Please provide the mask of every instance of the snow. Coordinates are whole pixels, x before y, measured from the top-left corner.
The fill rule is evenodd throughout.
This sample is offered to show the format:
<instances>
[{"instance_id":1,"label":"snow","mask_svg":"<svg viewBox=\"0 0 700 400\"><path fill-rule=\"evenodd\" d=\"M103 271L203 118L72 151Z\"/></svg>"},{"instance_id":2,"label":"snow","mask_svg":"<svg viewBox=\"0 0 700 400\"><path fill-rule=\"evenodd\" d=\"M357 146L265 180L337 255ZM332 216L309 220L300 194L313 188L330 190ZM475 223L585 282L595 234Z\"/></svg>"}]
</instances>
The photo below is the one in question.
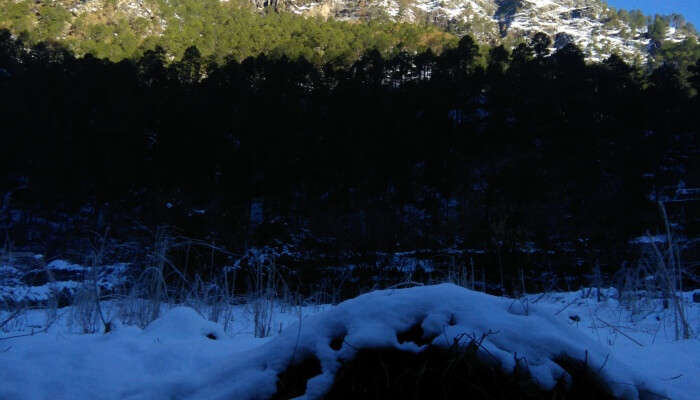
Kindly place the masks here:
<instances>
[{"instance_id":1,"label":"snow","mask_svg":"<svg viewBox=\"0 0 700 400\"><path fill-rule=\"evenodd\" d=\"M558 6L557 4L550 0L528 0L528 2L533 4L538 7Z\"/></svg>"},{"instance_id":2,"label":"snow","mask_svg":"<svg viewBox=\"0 0 700 400\"><path fill-rule=\"evenodd\" d=\"M24 330L0 333L0 399L7 400L42 399L122 399L137 396L146 388L158 382L175 381L187 375L186 382L193 382L212 364L225 364L226 360L239 358L241 352L258 347L272 338L253 338L250 311L241 306L235 314L236 327L226 334L220 325L206 320L190 308L175 307L144 329L115 323L112 333L91 335L75 334L68 323L69 309L59 310L60 320L46 333L5 340L1 338L30 332L42 323L46 317L42 311L35 310L25 316ZM274 321L285 326L299 318L292 313L283 314L278 309ZM304 312L312 313L315 308L309 307ZM206 337L213 332L216 340ZM0 311L0 322L4 315Z\"/></svg>"},{"instance_id":3,"label":"snow","mask_svg":"<svg viewBox=\"0 0 700 400\"><path fill-rule=\"evenodd\" d=\"M629 241L630 244L644 244L661 243L665 243L667 239L667 235L658 234L660 235L648 236L641 236L634 238Z\"/></svg>"},{"instance_id":4,"label":"snow","mask_svg":"<svg viewBox=\"0 0 700 400\"><path fill-rule=\"evenodd\" d=\"M71 264L70 262L63 260L52 260L47 266L48 269L53 270L77 271L82 271L86 270L86 267L76 264Z\"/></svg>"},{"instance_id":5,"label":"snow","mask_svg":"<svg viewBox=\"0 0 700 400\"><path fill-rule=\"evenodd\" d=\"M36 301L47 301L53 293L60 292L65 289L68 290L73 290L80 287L81 283L74 281L65 281L61 282L49 283L38 286L0 286L0 298L6 298L18 302L23 300Z\"/></svg>"},{"instance_id":6,"label":"snow","mask_svg":"<svg viewBox=\"0 0 700 400\"><path fill-rule=\"evenodd\" d=\"M10 265L4 264L0 264L0 273L9 274L18 274L20 271L16 268Z\"/></svg>"},{"instance_id":7,"label":"snow","mask_svg":"<svg viewBox=\"0 0 700 400\"><path fill-rule=\"evenodd\" d=\"M176 307L168 312L165 316L153 322L147 326L143 333L148 336L156 338L164 338L164 340L196 340L210 335L217 339L225 336L223 329L220 325L210 321L204 320L194 309L186 307Z\"/></svg>"},{"instance_id":8,"label":"snow","mask_svg":"<svg viewBox=\"0 0 700 400\"><path fill-rule=\"evenodd\" d=\"M24 281L25 273L41 272L45 268L34 266L8 265L0 264L0 300L15 302L27 301L34 302L45 302L55 293L72 293L83 284L73 279L82 280L82 276L91 268L79 264L75 264L65 260L55 259L44 266L47 271L68 273L69 278L65 280L50 281L37 286ZM130 264L126 263L118 263L110 265L97 266L98 276L98 284L101 289L110 290L123 286L127 281Z\"/></svg>"},{"instance_id":9,"label":"snow","mask_svg":"<svg viewBox=\"0 0 700 400\"><path fill-rule=\"evenodd\" d=\"M700 374L700 304L692 304L692 292L684 293L687 317L695 336L688 340L675 340L672 311L664 309L661 299L642 299L635 303L631 312L616 300L618 292L611 288L602 291L602 302L597 302L594 296L584 290L577 292L528 296L530 303L538 299L539 307L550 307L558 312L562 321L568 320L582 333L609 349L616 358L627 365L643 371L650 383L662 387L668 397L674 400L696 400L700 391L700 382L697 378ZM570 316L578 316L581 322L572 322ZM587 289L594 294L595 290Z\"/></svg>"},{"instance_id":10,"label":"snow","mask_svg":"<svg viewBox=\"0 0 700 400\"><path fill-rule=\"evenodd\" d=\"M399 343L397 335L419 324L434 345L449 346L455 340L483 339L482 354L486 361L494 357L506 368L514 368L516 358L525 359L534 378L544 387L551 387L564 372L552 359L563 353L587 361L593 368L599 369L617 395L634 400L642 389L669 396L675 400L692 400L700 390L700 340L673 341L667 328L670 321L662 307L652 301L638 313L626 313L616 300L614 290L603 291L601 303L585 292L526 296L520 300L497 297L447 284L375 291L331 307L300 309L298 313L275 314L285 327L273 338L258 339L251 336L250 315L239 309L234 320L239 330L235 335L227 334L220 325L206 320L191 308L174 307L144 329L118 325L108 334L74 335L58 324L46 333L0 341L0 399L81 398L106 399L255 399L269 397L275 391L277 375L292 364L314 356L320 361L322 373L308 381L305 399L318 399L329 389L338 368L361 348L394 348L416 353L425 348L412 342ZM692 308L688 313L694 332L700 331L700 308ZM330 347L330 342L340 338L343 344L337 351Z\"/></svg>"},{"instance_id":11,"label":"snow","mask_svg":"<svg viewBox=\"0 0 700 400\"><path fill-rule=\"evenodd\" d=\"M553 37L559 33L565 33L572 36L576 45L584 50L588 50L586 57L593 61L600 61L608 57L613 51L631 60L637 55L642 55L641 49L649 43L648 39L644 38L645 29L635 33L634 38L626 39L620 37L622 29L615 27L606 27L599 14L594 18L585 17L581 18L572 18L562 17L570 14L575 11L591 7L578 3L569 3L561 1L543 0L528 0L523 8L516 12L510 25L510 30L518 30L525 33L529 32L544 31ZM612 46L605 51L605 44Z\"/></svg>"}]
</instances>

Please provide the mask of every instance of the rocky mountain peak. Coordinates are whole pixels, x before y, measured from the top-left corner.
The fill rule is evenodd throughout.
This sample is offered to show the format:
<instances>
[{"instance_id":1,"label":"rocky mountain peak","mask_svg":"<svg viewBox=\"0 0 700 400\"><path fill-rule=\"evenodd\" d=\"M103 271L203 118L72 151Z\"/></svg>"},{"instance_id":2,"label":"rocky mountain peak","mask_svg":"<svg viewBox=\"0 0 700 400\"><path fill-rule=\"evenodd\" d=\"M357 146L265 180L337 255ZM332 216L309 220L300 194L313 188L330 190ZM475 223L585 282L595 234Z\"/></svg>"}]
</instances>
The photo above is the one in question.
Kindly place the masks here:
<instances>
[{"instance_id":1,"label":"rocky mountain peak","mask_svg":"<svg viewBox=\"0 0 700 400\"><path fill-rule=\"evenodd\" d=\"M271 6L298 14L312 16L331 17L342 20L364 20L374 18L387 18L399 21L434 24L458 34L470 34L480 41L492 44L515 44L533 36L537 32L545 32L552 40L552 50L573 43L579 46L589 60L601 60L616 52L629 61L644 62L654 41L648 35L646 17L626 12L618 12L598 0L255 0L255 6L261 8ZM666 40L680 41L693 34L671 26L666 33Z\"/></svg>"}]
</instances>

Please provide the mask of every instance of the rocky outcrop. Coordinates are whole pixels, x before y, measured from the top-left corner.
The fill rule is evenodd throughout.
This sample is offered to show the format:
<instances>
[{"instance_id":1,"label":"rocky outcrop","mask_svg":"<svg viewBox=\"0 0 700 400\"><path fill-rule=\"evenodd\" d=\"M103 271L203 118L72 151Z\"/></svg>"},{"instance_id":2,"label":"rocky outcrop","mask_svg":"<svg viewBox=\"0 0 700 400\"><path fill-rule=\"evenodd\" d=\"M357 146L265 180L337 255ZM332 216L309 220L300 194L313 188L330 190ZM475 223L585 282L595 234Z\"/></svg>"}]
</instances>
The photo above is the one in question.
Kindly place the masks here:
<instances>
[{"instance_id":1,"label":"rocky outcrop","mask_svg":"<svg viewBox=\"0 0 700 400\"><path fill-rule=\"evenodd\" d=\"M589 60L602 60L614 52L631 61L645 61L649 53L649 39L646 33L646 27L632 27L626 22L616 17L615 13L599 0L311 0L251 0L257 8L271 7L303 15L344 20L363 20L381 16L401 21L431 23L459 34L469 34L481 41L493 44L506 42L513 43L543 31L552 38L552 51L572 42L580 47ZM686 34L670 28L668 35L668 40L679 41L685 39Z\"/></svg>"}]
</instances>

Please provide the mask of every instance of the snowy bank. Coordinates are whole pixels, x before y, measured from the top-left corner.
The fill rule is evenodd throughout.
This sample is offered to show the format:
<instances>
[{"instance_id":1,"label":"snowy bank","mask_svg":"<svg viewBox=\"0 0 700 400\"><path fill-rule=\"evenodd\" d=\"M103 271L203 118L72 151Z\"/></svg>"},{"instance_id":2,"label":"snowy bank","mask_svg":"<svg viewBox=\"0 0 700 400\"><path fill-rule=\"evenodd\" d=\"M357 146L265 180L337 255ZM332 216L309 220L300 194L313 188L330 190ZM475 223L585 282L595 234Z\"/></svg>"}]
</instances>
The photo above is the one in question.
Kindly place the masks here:
<instances>
[{"instance_id":1,"label":"snowy bank","mask_svg":"<svg viewBox=\"0 0 700 400\"><path fill-rule=\"evenodd\" d=\"M360 348L393 348L417 353L426 347L410 341L399 341L399 335L420 326L424 337L437 346L450 346L457 339L485 337L481 345L483 352L497 358L507 371L515 368L515 359L525 360L534 379L545 388L552 388L558 379L567 373L552 360L563 354L582 360L601 370L602 375L617 396L630 399L638 398L640 389L662 394L663 389L652 385L651 380L616 360L606 348L590 339L575 328L555 319L549 309L541 310L536 307L525 308L512 300L492 296L448 284L373 292L345 302L326 312L306 318L265 345L215 365L196 375L181 376L148 389L132 392L130 398L139 399L153 398L240 399L266 398L274 393L278 375L291 365L309 358L316 358L321 364L321 374L309 379L305 398L318 399L331 388L336 373L344 361L351 360Z\"/></svg>"},{"instance_id":2,"label":"snowy bank","mask_svg":"<svg viewBox=\"0 0 700 400\"><path fill-rule=\"evenodd\" d=\"M596 341L564 314L558 313L559 304L527 303L472 291L453 285L442 285L378 291L363 295L318 313L300 318L273 338L228 337L219 326L200 317L194 310L181 307L173 309L144 329L118 326L114 332L103 335L69 335L58 332L0 341L0 399L83 398L110 399L265 399L275 394L278 376L291 366L310 359L319 361L320 373L308 380L303 398L319 399L331 388L337 372L362 349L393 349L416 353L425 350L428 344L449 347L457 340L466 345L471 338L482 339L479 352L485 360L496 360L507 370L525 366L541 387L550 388L567 373L553 360L563 354L584 361L607 382L617 397L636 400L643 390L666 396L668 385L657 376L650 376L643 363L651 361L640 352L636 357L618 358L614 349ZM681 347L690 363L697 363L697 341L686 341ZM693 399L693 395L681 391L670 396L675 400ZM668 356L662 363L673 363L676 356ZM671 345L664 345L664 351L671 350Z\"/></svg>"}]
</instances>

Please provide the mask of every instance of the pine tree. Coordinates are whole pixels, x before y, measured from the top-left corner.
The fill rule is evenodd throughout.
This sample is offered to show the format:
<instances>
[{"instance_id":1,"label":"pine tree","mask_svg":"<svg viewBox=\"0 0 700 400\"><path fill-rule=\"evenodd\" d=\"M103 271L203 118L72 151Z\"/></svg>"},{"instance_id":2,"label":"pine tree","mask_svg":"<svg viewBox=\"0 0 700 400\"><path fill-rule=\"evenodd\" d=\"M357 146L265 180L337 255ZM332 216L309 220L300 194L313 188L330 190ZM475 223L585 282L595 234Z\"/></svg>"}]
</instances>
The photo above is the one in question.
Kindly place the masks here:
<instances>
[{"instance_id":1,"label":"pine tree","mask_svg":"<svg viewBox=\"0 0 700 400\"><path fill-rule=\"evenodd\" d=\"M688 67L688 70L691 74L688 80L691 85L696 91L696 95L700 95L700 59L699 57L695 64Z\"/></svg>"}]
</instances>

